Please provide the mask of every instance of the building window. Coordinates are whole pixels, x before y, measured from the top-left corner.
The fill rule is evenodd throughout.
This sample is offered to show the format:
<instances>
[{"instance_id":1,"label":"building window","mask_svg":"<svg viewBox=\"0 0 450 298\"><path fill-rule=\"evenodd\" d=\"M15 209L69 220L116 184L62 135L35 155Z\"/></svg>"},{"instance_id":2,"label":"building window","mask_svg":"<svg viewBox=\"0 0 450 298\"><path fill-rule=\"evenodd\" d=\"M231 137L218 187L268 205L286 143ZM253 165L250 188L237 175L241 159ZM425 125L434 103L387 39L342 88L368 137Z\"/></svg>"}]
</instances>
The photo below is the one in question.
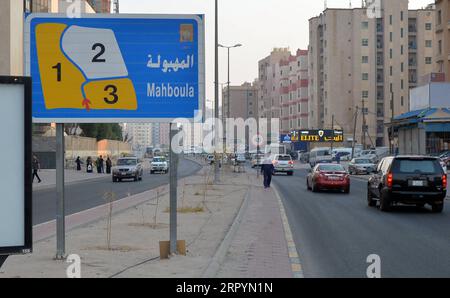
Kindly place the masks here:
<instances>
[{"instance_id":1,"label":"building window","mask_svg":"<svg viewBox=\"0 0 450 298\"><path fill-rule=\"evenodd\" d=\"M368 29L369 25L370 24L366 21L363 21L361 25L362 29Z\"/></svg>"},{"instance_id":2,"label":"building window","mask_svg":"<svg viewBox=\"0 0 450 298\"><path fill-rule=\"evenodd\" d=\"M425 63L428 65L432 64L432 57L426 57L425 59Z\"/></svg>"},{"instance_id":3,"label":"building window","mask_svg":"<svg viewBox=\"0 0 450 298\"><path fill-rule=\"evenodd\" d=\"M363 73L362 76L362 80L367 81L369 80L369 74L367 73Z\"/></svg>"},{"instance_id":4,"label":"building window","mask_svg":"<svg viewBox=\"0 0 450 298\"><path fill-rule=\"evenodd\" d=\"M425 28L427 31L431 31L432 29L432 23L427 23L425 24Z\"/></svg>"},{"instance_id":5,"label":"building window","mask_svg":"<svg viewBox=\"0 0 450 298\"><path fill-rule=\"evenodd\" d=\"M394 24L393 23L393 17L391 14L389 18L390 25Z\"/></svg>"},{"instance_id":6,"label":"building window","mask_svg":"<svg viewBox=\"0 0 450 298\"><path fill-rule=\"evenodd\" d=\"M365 64L369 63L369 57L367 56L362 56L362 63Z\"/></svg>"},{"instance_id":7,"label":"building window","mask_svg":"<svg viewBox=\"0 0 450 298\"><path fill-rule=\"evenodd\" d=\"M432 48L432 40L426 40L425 42L425 46L428 48Z\"/></svg>"},{"instance_id":8,"label":"building window","mask_svg":"<svg viewBox=\"0 0 450 298\"><path fill-rule=\"evenodd\" d=\"M369 96L369 91L362 91L362 97L363 99L367 99Z\"/></svg>"},{"instance_id":9,"label":"building window","mask_svg":"<svg viewBox=\"0 0 450 298\"><path fill-rule=\"evenodd\" d=\"M405 97L401 96L401 105L403 108L404 104L404 98Z\"/></svg>"},{"instance_id":10,"label":"building window","mask_svg":"<svg viewBox=\"0 0 450 298\"><path fill-rule=\"evenodd\" d=\"M369 40L367 39L362 39L362 46L368 47L367 46L369 45Z\"/></svg>"}]
</instances>

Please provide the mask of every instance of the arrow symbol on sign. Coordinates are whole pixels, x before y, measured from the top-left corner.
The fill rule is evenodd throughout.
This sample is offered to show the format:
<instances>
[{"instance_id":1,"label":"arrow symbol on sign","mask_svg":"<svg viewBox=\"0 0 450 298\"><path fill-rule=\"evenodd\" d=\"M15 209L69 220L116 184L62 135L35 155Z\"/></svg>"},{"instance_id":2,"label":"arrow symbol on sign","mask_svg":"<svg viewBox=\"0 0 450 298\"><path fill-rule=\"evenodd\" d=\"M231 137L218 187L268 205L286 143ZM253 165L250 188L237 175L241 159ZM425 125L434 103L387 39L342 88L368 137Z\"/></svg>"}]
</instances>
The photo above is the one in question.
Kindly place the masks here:
<instances>
[{"instance_id":1,"label":"arrow symbol on sign","mask_svg":"<svg viewBox=\"0 0 450 298\"><path fill-rule=\"evenodd\" d=\"M84 99L82 103L82 107L83 105L89 113L90 109L91 101L88 99Z\"/></svg>"}]
</instances>

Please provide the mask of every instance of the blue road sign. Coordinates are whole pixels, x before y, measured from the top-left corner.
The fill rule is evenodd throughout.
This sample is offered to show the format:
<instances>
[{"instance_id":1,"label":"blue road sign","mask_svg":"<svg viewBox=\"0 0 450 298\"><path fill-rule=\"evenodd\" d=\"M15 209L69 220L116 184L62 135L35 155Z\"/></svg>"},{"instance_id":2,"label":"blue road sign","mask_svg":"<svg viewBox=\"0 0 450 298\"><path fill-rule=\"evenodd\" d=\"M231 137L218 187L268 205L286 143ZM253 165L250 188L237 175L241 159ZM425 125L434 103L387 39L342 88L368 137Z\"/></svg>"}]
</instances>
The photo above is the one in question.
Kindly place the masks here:
<instances>
[{"instance_id":1,"label":"blue road sign","mask_svg":"<svg viewBox=\"0 0 450 298\"><path fill-rule=\"evenodd\" d=\"M199 111L204 110L205 82L204 17L196 15L123 15L87 14L79 18L68 18L60 14L31 14L26 18L25 35L25 73L33 78L33 120L38 123L101 123L124 122L172 122L175 118L200 119Z\"/></svg>"}]
</instances>

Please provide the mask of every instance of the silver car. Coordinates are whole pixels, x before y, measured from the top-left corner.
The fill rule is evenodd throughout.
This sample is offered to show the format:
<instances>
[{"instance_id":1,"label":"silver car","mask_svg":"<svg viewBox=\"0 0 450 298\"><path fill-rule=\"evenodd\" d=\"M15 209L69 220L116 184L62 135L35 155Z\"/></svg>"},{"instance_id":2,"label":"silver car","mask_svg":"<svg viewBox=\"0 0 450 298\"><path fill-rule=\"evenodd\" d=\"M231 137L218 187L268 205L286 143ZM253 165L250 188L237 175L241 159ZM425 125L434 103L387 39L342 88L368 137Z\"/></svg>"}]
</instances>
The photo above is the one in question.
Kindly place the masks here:
<instances>
[{"instance_id":1,"label":"silver car","mask_svg":"<svg viewBox=\"0 0 450 298\"><path fill-rule=\"evenodd\" d=\"M356 158L351 161L348 166L348 172L352 175L366 174L370 174L376 172L377 165L376 167L376 165L371 159L362 157L363 158Z\"/></svg>"},{"instance_id":2,"label":"silver car","mask_svg":"<svg viewBox=\"0 0 450 298\"><path fill-rule=\"evenodd\" d=\"M169 166L168 162L165 157L154 157L151 163L151 167L150 174L153 174L157 172L167 174L169 171Z\"/></svg>"},{"instance_id":3,"label":"silver car","mask_svg":"<svg viewBox=\"0 0 450 298\"><path fill-rule=\"evenodd\" d=\"M112 178L113 182L120 182L124 179L132 179L135 181L141 181L143 178L143 168L141 163L139 159L135 157L127 157L118 159L116 167L113 168L112 174Z\"/></svg>"}]
</instances>

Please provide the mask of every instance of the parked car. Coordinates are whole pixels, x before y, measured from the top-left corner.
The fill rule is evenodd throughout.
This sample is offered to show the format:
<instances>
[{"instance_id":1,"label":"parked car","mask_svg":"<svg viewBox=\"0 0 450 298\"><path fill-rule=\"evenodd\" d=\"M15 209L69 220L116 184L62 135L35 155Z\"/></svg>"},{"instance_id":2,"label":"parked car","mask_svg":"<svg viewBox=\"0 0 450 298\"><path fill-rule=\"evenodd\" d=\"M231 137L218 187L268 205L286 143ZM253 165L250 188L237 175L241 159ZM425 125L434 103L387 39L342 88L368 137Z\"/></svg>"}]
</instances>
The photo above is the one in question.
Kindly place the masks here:
<instances>
[{"instance_id":1,"label":"parked car","mask_svg":"<svg viewBox=\"0 0 450 298\"><path fill-rule=\"evenodd\" d=\"M443 212L447 189L447 176L444 172L439 162L438 158L425 156L398 156L384 158L378 166L377 173L371 177L368 183L368 188L367 195L368 205L373 207L377 205L378 200L380 204L381 211L389 211L394 203L400 203L422 207L428 204L432 206L433 212L438 213Z\"/></svg>"},{"instance_id":2,"label":"parked car","mask_svg":"<svg viewBox=\"0 0 450 298\"><path fill-rule=\"evenodd\" d=\"M271 159L275 169L275 174L280 173L285 173L289 176L293 176L294 172L294 163L291 156L290 155L282 154L276 154L278 155L273 155Z\"/></svg>"},{"instance_id":3,"label":"parked car","mask_svg":"<svg viewBox=\"0 0 450 298\"><path fill-rule=\"evenodd\" d=\"M306 153L301 153L300 157L299 158L300 162L306 164L310 163L309 162L310 153L308 152L304 152Z\"/></svg>"},{"instance_id":4,"label":"parked car","mask_svg":"<svg viewBox=\"0 0 450 298\"><path fill-rule=\"evenodd\" d=\"M309 163L312 169L313 168L318 164L321 163L332 163L332 156L330 148L318 148L311 150L309 157Z\"/></svg>"},{"instance_id":5,"label":"parked car","mask_svg":"<svg viewBox=\"0 0 450 298\"><path fill-rule=\"evenodd\" d=\"M143 168L141 163L139 159L135 157L126 157L118 159L116 167L113 168L112 174L112 178L113 182L119 182L125 179L132 179L135 181L141 181L143 178Z\"/></svg>"},{"instance_id":6,"label":"parked car","mask_svg":"<svg viewBox=\"0 0 450 298\"><path fill-rule=\"evenodd\" d=\"M264 155L262 154L254 154L251 161L252 168L254 168L261 167L263 163L264 159Z\"/></svg>"},{"instance_id":7,"label":"parked car","mask_svg":"<svg viewBox=\"0 0 450 298\"><path fill-rule=\"evenodd\" d=\"M366 158L355 158L349 163L348 168L350 175L369 174L373 173L376 171L377 167L375 163L371 160Z\"/></svg>"},{"instance_id":8,"label":"parked car","mask_svg":"<svg viewBox=\"0 0 450 298\"><path fill-rule=\"evenodd\" d=\"M169 171L169 164L166 158L164 157L155 157L151 162L150 174L153 174L158 172L167 174Z\"/></svg>"},{"instance_id":9,"label":"parked car","mask_svg":"<svg viewBox=\"0 0 450 298\"><path fill-rule=\"evenodd\" d=\"M307 189L316 192L326 189L329 190L340 190L346 194L350 193L350 176L342 165L338 164L317 164L311 171L310 169L307 178Z\"/></svg>"}]
</instances>

